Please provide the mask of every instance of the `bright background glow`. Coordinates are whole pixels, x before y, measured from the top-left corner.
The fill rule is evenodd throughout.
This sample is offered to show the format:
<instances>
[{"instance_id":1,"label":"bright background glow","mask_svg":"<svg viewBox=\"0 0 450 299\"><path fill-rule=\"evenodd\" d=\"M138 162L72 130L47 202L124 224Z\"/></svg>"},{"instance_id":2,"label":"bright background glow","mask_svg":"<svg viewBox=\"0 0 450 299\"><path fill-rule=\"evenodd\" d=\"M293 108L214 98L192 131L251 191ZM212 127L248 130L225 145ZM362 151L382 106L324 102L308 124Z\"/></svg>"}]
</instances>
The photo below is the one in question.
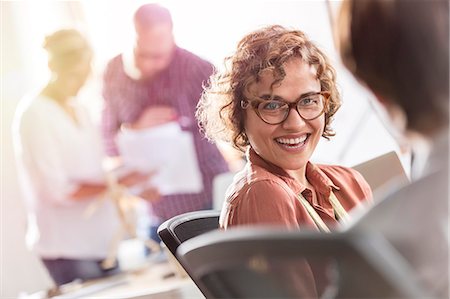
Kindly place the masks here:
<instances>
[{"instance_id":1,"label":"bright background glow","mask_svg":"<svg viewBox=\"0 0 450 299\"><path fill-rule=\"evenodd\" d=\"M21 1L1 2L1 85L1 141L2 172L1 209L2 226L1 231L1 297L16 297L19 291L32 292L49 286L48 278L35 257L25 249L24 236L26 227L25 214L17 181L11 142L11 122L17 102L24 94L41 88L47 82L46 57L41 47L44 36L62 27L76 26L87 34L96 53L93 78L81 94L81 98L91 110L94 119L98 121L102 103L100 91L102 70L108 60L122 51L131 38L131 15L143 1L103 1L95 0L73 1L47 1L29 0ZM367 99L372 95L358 85L340 63L333 44L326 3L320 0L302 1L273 1L225 0L185 1L160 1L171 10L174 21L174 32L178 45L204 57L220 67L224 57L231 54L239 39L248 32L262 26L276 23L305 31L330 57L337 69L339 85L343 96L344 104L336 116L334 125L337 135L329 142L322 140L313 157L315 162L336 163L350 166L392 150L400 150L370 108ZM333 1L333 7L338 7L339 1Z\"/></svg>"}]
</instances>

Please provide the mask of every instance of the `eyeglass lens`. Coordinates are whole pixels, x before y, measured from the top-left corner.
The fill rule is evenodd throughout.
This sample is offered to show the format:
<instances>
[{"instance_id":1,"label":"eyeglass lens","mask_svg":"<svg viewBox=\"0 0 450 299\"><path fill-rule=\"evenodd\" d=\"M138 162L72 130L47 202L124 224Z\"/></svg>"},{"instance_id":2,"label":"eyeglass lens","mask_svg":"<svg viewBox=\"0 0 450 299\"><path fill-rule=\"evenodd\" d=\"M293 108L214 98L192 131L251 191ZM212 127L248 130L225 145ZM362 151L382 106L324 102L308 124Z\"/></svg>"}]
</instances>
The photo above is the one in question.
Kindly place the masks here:
<instances>
[{"instance_id":1,"label":"eyeglass lens","mask_svg":"<svg viewBox=\"0 0 450 299\"><path fill-rule=\"evenodd\" d=\"M260 117L264 121L270 124L278 124L284 121L287 117L291 108L289 104L285 102L276 100L268 100L260 103L257 108ZM300 99L296 104L296 109L302 118L306 120L311 120L319 116L323 112L324 106L324 97L320 94L314 94Z\"/></svg>"}]
</instances>

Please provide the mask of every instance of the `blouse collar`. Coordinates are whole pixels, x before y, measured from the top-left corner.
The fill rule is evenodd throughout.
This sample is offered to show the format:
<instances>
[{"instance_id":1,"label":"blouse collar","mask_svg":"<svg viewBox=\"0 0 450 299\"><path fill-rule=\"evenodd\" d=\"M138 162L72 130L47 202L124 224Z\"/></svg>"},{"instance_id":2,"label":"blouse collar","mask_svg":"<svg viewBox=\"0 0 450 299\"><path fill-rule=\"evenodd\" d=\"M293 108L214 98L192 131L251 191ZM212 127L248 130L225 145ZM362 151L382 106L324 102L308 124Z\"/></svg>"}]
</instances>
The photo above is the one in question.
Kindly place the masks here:
<instances>
[{"instance_id":1,"label":"blouse collar","mask_svg":"<svg viewBox=\"0 0 450 299\"><path fill-rule=\"evenodd\" d=\"M250 164L258 166L263 168L273 174L279 177L288 184L289 187L297 194L303 193L307 187L302 184L298 182L292 177L283 169L261 158L250 146L246 154L248 160ZM332 181L319 167L308 161L306 169L306 177L316 190L318 192L322 194L326 197L329 197L330 193L333 189L338 190L340 189Z\"/></svg>"}]
</instances>

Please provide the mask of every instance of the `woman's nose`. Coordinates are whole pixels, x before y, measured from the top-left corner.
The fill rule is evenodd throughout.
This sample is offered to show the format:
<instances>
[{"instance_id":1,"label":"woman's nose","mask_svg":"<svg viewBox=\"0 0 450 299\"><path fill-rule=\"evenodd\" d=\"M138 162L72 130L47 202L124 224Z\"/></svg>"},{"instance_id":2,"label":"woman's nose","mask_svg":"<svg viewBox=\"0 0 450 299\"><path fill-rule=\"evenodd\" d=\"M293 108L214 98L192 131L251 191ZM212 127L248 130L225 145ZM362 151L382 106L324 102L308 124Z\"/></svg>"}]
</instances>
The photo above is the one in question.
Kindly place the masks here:
<instances>
[{"instance_id":1,"label":"woman's nose","mask_svg":"<svg viewBox=\"0 0 450 299\"><path fill-rule=\"evenodd\" d=\"M291 108L286 119L282 124L285 129L291 129L295 128L302 127L305 125L306 125L306 121L301 117L299 113L295 108Z\"/></svg>"}]
</instances>

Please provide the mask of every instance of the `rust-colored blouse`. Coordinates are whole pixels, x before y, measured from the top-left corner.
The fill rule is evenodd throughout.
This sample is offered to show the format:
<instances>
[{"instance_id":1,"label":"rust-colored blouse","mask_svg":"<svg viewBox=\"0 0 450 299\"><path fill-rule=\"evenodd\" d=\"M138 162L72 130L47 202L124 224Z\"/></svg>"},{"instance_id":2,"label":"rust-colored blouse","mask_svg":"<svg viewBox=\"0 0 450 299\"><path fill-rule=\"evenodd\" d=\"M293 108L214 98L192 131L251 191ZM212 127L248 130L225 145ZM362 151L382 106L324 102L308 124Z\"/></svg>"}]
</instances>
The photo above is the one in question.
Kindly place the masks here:
<instances>
[{"instance_id":1,"label":"rust-colored blouse","mask_svg":"<svg viewBox=\"0 0 450 299\"><path fill-rule=\"evenodd\" d=\"M234 177L232 185L228 188L220 219L220 227L225 229L232 226L260 224L275 225L281 225L291 228L301 228L318 229L313 219L298 198L298 194L302 194L315 210L329 228L336 226L337 222L333 208L329 200L330 191L334 193L341 204L347 212L362 202L372 200L372 193L370 187L360 173L350 168L331 165L315 165L308 162L306 172L306 176L311 185L316 189L316 196L313 201L312 191L297 182L282 169L265 161L251 149L247 153L248 162L244 169Z\"/></svg>"}]
</instances>

